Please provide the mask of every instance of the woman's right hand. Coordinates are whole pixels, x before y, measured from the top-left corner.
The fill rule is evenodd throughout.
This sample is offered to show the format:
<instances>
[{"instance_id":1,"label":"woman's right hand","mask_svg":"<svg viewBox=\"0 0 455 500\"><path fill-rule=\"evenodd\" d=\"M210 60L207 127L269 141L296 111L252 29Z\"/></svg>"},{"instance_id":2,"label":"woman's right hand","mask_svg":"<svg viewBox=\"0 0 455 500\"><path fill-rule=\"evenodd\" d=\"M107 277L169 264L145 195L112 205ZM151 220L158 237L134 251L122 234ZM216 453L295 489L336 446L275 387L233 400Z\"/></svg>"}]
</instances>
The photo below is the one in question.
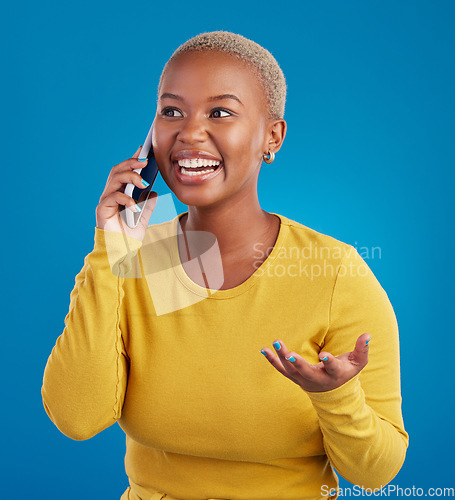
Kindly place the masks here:
<instances>
[{"instance_id":1,"label":"woman's right hand","mask_svg":"<svg viewBox=\"0 0 455 500\"><path fill-rule=\"evenodd\" d=\"M118 232L122 233L142 241L146 231L150 217L156 205L157 197L157 193L152 191L145 205L141 204L142 209L140 218L136 228L130 228L120 215L119 206L124 205L126 210L130 210L136 213L140 212L135 208L137 203L134 199L124 193L125 186L129 183L132 183L139 188L144 189L142 182L142 176L133 170L147 166L147 161L140 161L137 159L142 148L140 146L133 157L118 164L113 167L110 173L104 190L100 198L99 203L96 209L96 226L101 229Z\"/></svg>"}]
</instances>

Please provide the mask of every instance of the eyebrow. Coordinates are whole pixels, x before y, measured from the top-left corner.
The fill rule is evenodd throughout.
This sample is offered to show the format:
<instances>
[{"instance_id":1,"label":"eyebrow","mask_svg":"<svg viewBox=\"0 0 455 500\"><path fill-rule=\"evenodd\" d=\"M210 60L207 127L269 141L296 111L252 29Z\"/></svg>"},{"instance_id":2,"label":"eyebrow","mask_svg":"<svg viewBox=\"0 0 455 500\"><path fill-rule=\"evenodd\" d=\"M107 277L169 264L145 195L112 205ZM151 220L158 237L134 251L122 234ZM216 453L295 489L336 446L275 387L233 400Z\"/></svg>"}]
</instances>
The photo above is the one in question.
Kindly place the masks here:
<instances>
[{"instance_id":1,"label":"eyebrow","mask_svg":"<svg viewBox=\"0 0 455 500\"><path fill-rule=\"evenodd\" d=\"M232 94L221 94L219 95L213 96L208 98L207 101L211 102L219 100L228 99L236 100L238 102L243 106L242 102L236 95ZM169 93L164 93L160 96L160 100L165 98L169 98L174 99L181 101L184 101L183 97L175 94Z\"/></svg>"}]
</instances>

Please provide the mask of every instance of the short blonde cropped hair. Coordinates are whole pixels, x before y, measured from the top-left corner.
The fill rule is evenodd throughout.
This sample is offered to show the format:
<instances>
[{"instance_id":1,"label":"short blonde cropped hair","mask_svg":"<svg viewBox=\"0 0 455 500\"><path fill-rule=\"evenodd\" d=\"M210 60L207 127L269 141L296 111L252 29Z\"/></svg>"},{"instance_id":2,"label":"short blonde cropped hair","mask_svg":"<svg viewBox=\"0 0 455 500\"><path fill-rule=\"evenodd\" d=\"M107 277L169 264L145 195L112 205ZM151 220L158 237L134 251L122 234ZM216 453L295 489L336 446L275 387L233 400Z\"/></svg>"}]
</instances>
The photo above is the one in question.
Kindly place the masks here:
<instances>
[{"instance_id":1,"label":"short blonde cropped hair","mask_svg":"<svg viewBox=\"0 0 455 500\"><path fill-rule=\"evenodd\" d=\"M286 95L286 83L284 75L274 56L265 48L253 41L241 35L225 31L215 31L200 34L190 39L177 48L165 65L161 75L158 88L161 87L162 81L167 68L171 62L184 53L194 51L217 50L237 57L251 66L256 70L258 77L264 88L268 105L269 117L275 119L284 118Z\"/></svg>"}]
</instances>

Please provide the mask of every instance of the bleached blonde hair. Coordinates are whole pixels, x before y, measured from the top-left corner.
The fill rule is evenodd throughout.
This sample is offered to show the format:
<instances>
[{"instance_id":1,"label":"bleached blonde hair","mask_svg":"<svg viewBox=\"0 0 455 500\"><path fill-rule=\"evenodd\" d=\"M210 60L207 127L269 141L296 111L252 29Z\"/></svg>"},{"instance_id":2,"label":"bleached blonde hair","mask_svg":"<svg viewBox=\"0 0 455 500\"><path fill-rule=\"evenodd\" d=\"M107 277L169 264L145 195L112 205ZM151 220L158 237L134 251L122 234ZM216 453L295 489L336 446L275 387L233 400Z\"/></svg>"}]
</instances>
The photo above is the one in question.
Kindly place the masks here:
<instances>
[{"instance_id":1,"label":"bleached blonde hair","mask_svg":"<svg viewBox=\"0 0 455 500\"><path fill-rule=\"evenodd\" d=\"M212 32L202 33L190 39L178 47L164 66L160 79L158 89L160 89L164 75L171 62L184 53L194 51L202 51L215 50L235 56L254 68L263 87L268 105L268 114L270 118L275 119L284 118L286 95L286 82L283 72L272 54L266 49L257 43L241 35L225 31L214 31Z\"/></svg>"}]
</instances>

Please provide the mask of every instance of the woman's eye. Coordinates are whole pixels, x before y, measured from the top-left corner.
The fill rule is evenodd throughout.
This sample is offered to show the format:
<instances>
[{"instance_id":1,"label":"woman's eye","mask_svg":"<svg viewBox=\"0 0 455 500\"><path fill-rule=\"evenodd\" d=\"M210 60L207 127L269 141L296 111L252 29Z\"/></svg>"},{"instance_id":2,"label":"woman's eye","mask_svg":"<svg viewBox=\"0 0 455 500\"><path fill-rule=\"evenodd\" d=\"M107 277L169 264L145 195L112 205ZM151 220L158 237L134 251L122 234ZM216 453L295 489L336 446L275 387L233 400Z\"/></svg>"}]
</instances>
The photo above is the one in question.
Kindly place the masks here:
<instances>
[{"instance_id":1,"label":"woman's eye","mask_svg":"<svg viewBox=\"0 0 455 500\"><path fill-rule=\"evenodd\" d=\"M215 109L217 110L213 110L211 115L215 118L222 118L227 116L231 116L231 113L223 109Z\"/></svg>"},{"instance_id":2,"label":"woman's eye","mask_svg":"<svg viewBox=\"0 0 455 500\"><path fill-rule=\"evenodd\" d=\"M183 115L180 111L175 108L164 108L161 113L163 116L172 117L183 117ZM179 114L174 114L177 113Z\"/></svg>"}]
</instances>

